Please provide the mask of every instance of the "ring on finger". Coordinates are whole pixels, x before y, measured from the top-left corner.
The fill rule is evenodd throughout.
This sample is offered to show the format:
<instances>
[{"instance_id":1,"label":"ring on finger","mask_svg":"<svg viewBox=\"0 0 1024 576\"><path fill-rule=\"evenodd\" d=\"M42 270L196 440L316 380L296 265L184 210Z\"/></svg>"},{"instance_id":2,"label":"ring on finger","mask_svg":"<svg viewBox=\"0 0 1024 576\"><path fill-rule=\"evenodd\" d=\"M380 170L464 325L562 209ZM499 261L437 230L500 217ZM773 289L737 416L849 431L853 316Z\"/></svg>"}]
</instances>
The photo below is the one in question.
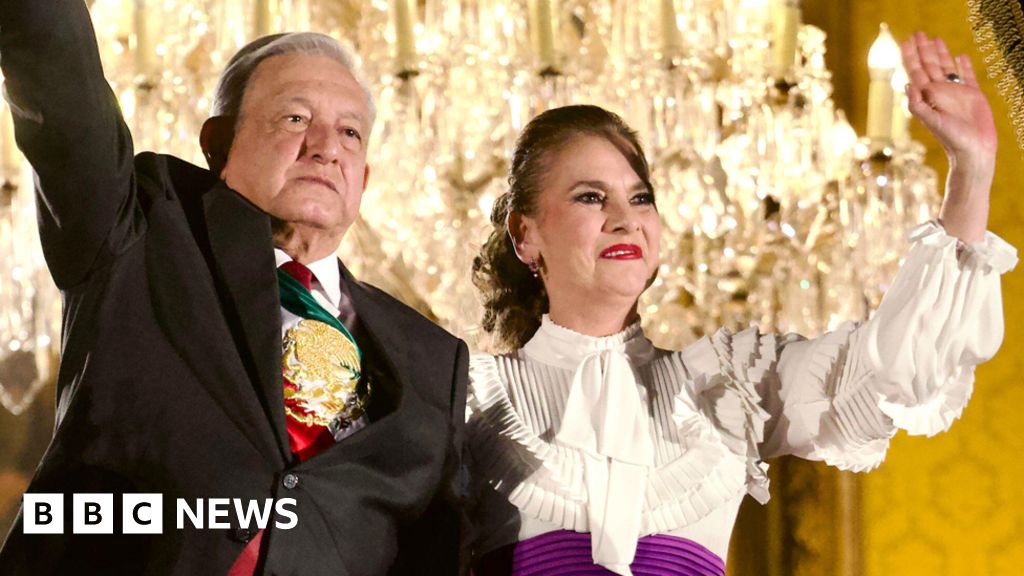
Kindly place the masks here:
<instances>
[{"instance_id":1,"label":"ring on finger","mask_svg":"<svg viewBox=\"0 0 1024 576\"><path fill-rule=\"evenodd\" d=\"M964 82L962 78L958 74L954 73L948 73L945 78L949 82L959 84L963 84Z\"/></svg>"}]
</instances>

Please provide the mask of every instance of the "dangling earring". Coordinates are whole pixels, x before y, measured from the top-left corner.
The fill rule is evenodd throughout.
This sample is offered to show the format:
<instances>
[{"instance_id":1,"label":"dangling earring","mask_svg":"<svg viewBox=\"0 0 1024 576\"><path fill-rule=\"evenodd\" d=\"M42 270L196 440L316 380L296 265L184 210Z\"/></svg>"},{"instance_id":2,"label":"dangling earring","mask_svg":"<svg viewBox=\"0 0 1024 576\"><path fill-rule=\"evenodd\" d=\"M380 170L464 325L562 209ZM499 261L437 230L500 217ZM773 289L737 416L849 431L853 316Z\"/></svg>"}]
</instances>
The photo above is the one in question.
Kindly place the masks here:
<instances>
[{"instance_id":1,"label":"dangling earring","mask_svg":"<svg viewBox=\"0 0 1024 576\"><path fill-rule=\"evenodd\" d=\"M535 258L531 258L529 264L528 262L528 267L531 273L534 278L539 278L539 266Z\"/></svg>"}]
</instances>

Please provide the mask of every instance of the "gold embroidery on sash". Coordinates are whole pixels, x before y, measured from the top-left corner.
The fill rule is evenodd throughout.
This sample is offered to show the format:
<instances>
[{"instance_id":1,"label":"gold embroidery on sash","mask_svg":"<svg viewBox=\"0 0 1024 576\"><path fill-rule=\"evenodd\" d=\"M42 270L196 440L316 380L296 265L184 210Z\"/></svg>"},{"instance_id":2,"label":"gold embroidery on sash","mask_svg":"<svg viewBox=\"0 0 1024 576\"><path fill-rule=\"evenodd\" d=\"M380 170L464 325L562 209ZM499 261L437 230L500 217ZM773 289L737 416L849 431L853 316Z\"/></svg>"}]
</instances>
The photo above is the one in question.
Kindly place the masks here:
<instances>
[{"instance_id":1,"label":"gold embroidery on sash","mask_svg":"<svg viewBox=\"0 0 1024 576\"><path fill-rule=\"evenodd\" d=\"M285 387L285 400L292 400L302 411L291 409L286 401L285 411L288 415L308 425L328 426L339 417L346 426L364 414L367 398L360 398L357 388L360 371L359 354L354 344L339 331L325 323L316 320L304 319L286 332L283 341L283 376L296 387Z\"/></svg>"}]
</instances>

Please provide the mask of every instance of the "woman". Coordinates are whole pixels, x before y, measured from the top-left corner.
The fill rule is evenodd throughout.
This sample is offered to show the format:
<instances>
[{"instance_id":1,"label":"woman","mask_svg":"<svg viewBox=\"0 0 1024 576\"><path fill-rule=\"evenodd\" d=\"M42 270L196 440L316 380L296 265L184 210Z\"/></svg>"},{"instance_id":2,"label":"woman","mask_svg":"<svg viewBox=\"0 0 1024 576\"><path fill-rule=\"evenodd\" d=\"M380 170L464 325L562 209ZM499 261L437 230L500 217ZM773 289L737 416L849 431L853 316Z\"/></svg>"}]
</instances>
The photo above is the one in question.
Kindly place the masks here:
<instances>
[{"instance_id":1,"label":"woman","mask_svg":"<svg viewBox=\"0 0 1024 576\"><path fill-rule=\"evenodd\" d=\"M878 466L897 427L918 435L944 431L961 412L972 389L974 366L995 354L1002 336L999 276L1017 262L1014 249L985 231L997 136L991 112L965 55L954 60L942 42L919 34L903 45L911 110L945 146L951 165L940 221L918 227L904 265L876 314L863 325L848 324L815 340L746 331L734 335L722 330L679 352L656 349L642 334L635 304L658 268L660 223L644 156L634 133L616 116L591 105L545 111L524 128L513 157L509 191L493 209L494 232L475 263L474 280L486 297L485 326L514 351L501 356L478 355L472 360L469 423L476 574L724 574L724 558L740 501L746 493L765 503L768 497L765 459L788 453L846 468L863 471Z\"/></svg>"}]
</instances>

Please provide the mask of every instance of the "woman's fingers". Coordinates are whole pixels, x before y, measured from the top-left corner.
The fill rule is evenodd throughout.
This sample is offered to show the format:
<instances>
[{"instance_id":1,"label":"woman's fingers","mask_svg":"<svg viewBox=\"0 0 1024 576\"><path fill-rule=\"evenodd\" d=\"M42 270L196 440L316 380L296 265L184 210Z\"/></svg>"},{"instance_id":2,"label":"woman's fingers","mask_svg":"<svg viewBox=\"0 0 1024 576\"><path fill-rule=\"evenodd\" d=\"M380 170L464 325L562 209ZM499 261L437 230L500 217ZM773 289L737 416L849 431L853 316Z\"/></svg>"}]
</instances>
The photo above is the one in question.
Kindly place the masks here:
<instances>
[{"instance_id":1,"label":"woman's fingers","mask_svg":"<svg viewBox=\"0 0 1024 576\"><path fill-rule=\"evenodd\" d=\"M939 60L939 64L942 69L944 77L945 79L950 74L959 74L957 65L952 57L944 40L940 38L935 38L934 43Z\"/></svg>"},{"instance_id":2,"label":"woman's fingers","mask_svg":"<svg viewBox=\"0 0 1024 576\"><path fill-rule=\"evenodd\" d=\"M934 130L938 124L939 112L934 109L930 103L926 102L923 92L920 88L912 84L907 86L908 107L913 114L930 130Z\"/></svg>"},{"instance_id":3,"label":"woman's fingers","mask_svg":"<svg viewBox=\"0 0 1024 576\"><path fill-rule=\"evenodd\" d=\"M906 88L909 108L916 118L941 142L947 153L954 157L977 158L992 156L998 139L987 101L980 90L971 59L965 55L952 56L946 43L940 38L929 38L926 34L919 32L900 46L909 82ZM949 79L949 74L957 74L961 81L954 83Z\"/></svg>"},{"instance_id":4,"label":"woman's fingers","mask_svg":"<svg viewBox=\"0 0 1024 576\"><path fill-rule=\"evenodd\" d=\"M957 57L957 62L960 76L966 85L978 88L978 84L971 60L965 53Z\"/></svg>"},{"instance_id":5,"label":"woman's fingers","mask_svg":"<svg viewBox=\"0 0 1024 576\"><path fill-rule=\"evenodd\" d=\"M919 87L926 85L930 80L922 66L916 43L913 39L901 43L901 50L903 58L903 63L909 79L912 84Z\"/></svg>"},{"instance_id":6,"label":"woman's fingers","mask_svg":"<svg viewBox=\"0 0 1024 576\"><path fill-rule=\"evenodd\" d=\"M963 81L964 85L977 88L978 84L972 63L967 55L952 56L945 41L940 38L930 39L923 32L917 32L908 40L900 43L904 67L911 83L919 87L923 87L932 82L948 82L949 74L957 74Z\"/></svg>"},{"instance_id":7,"label":"woman's fingers","mask_svg":"<svg viewBox=\"0 0 1024 576\"><path fill-rule=\"evenodd\" d=\"M914 34L914 39L920 59L922 67L932 82L945 79L946 74L943 70L937 48L934 42L927 37L923 32L918 32Z\"/></svg>"}]
</instances>

